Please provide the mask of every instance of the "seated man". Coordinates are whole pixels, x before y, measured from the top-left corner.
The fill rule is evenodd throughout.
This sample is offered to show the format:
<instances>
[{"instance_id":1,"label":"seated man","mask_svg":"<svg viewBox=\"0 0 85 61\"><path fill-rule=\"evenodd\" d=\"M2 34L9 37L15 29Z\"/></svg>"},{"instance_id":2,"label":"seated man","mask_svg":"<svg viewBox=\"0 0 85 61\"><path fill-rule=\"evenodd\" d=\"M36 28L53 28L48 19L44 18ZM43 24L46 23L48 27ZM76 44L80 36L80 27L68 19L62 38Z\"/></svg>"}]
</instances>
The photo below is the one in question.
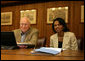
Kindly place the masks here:
<instances>
[{"instance_id":1,"label":"seated man","mask_svg":"<svg viewBox=\"0 0 85 61\"><path fill-rule=\"evenodd\" d=\"M23 17L22 19L21 17L20 24L20 29L13 30L14 32L17 43L17 44L20 43L26 43L30 44L35 45L38 39L38 35L39 33L37 29L33 28L30 26L30 22L28 18L27 17ZM27 46L23 45L18 46L21 48L27 48Z\"/></svg>"}]
</instances>

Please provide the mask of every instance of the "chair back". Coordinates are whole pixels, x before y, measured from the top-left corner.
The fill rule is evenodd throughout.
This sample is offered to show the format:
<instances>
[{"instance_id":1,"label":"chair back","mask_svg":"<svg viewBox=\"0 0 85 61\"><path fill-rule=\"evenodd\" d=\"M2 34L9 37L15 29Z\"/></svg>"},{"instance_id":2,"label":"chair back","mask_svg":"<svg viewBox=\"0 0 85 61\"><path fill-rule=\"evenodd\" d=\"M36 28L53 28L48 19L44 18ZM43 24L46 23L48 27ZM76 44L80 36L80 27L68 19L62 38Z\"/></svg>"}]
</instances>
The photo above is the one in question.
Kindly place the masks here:
<instances>
[{"instance_id":1,"label":"chair back","mask_svg":"<svg viewBox=\"0 0 85 61\"><path fill-rule=\"evenodd\" d=\"M39 38L35 46L35 48L45 47L46 42L46 38Z\"/></svg>"},{"instance_id":2,"label":"chair back","mask_svg":"<svg viewBox=\"0 0 85 61\"><path fill-rule=\"evenodd\" d=\"M78 50L82 50L82 43L83 39L81 37L77 36L77 38Z\"/></svg>"}]
</instances>

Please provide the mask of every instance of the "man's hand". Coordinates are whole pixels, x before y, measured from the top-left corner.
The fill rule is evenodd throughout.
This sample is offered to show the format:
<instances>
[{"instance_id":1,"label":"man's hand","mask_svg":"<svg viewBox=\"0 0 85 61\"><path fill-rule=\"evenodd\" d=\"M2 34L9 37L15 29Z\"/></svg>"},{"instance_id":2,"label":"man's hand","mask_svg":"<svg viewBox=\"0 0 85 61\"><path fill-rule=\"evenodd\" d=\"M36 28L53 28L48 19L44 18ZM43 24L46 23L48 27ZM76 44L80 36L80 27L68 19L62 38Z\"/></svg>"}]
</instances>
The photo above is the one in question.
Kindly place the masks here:
<instances>
[{"instance_id":1,"label":"man's hand","mask_svg":"<svg viewBox=\"0 0 85 61\"><path fill-rule=\"evenodd\" d=\"M18 40L17 44L20 43Z\"/></svg>"},{"instance_id":2,"label":"man's hand","mask_svg":"<svg viewBox=\"0 0 85 61\"><path fill-rule=\"evenodd\" d=\"M25 49L29 46L24 45L20 45L19 48Z\"/></svg>"},{"instance_id":3,"label":"man's hand","mask_svg":"<svg viewBox=\"0 0 85 61\"><path fill-rule=\"evenodd\" d=\"M27 45L23 45L25 43L21 42L17 42L17 44L19 47L20 48L26 49L28 46ZM21 45L19 45L20 43Z\"/></svg>"}]
</instances>

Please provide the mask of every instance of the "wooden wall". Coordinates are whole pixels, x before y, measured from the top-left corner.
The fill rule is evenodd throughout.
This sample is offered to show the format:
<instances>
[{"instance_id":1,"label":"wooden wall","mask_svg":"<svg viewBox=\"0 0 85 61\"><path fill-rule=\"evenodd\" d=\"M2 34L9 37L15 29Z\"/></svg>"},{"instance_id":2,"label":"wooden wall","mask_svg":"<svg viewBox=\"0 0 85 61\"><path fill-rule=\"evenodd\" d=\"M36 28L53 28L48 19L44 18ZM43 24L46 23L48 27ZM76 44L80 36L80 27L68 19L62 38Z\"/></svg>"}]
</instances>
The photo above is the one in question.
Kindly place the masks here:
<instances>
[{"instance_id":1,"label":"wooden wall","mask_svg":"<svg viewBox=\"0 0 85 61\"><path fill-rule=\"evenodd\" d=\"M39 37L46 37L47 39L47 45L49 45L50 38L49 40L50 37L53 33L52 28L52 24L47 24L47 8L56 7L61 7L68 6L69 8L68 19L69 23L67 23L68 28L69 26L70 31L74 32L76 36L78 36L83 37L84 40L84 25L85 24L80 22L81 20L81 5L84 5L84 1L54 1L52 2L46 2L40 3L28 4L13 6L5 7L1 7L1 12L11 12L12 10L13 14L13 17L12 18L13 24L8 26L4 26L6 25L2 26L1 24L1 31L10 31L16 29L20 28L19 27L20 15L20 11L23 10L36 9L37 11L37 20L36 18L37 23L32 25L32 27L34 27L38 29L39 31Z\"/></svg>"}]
</instances>

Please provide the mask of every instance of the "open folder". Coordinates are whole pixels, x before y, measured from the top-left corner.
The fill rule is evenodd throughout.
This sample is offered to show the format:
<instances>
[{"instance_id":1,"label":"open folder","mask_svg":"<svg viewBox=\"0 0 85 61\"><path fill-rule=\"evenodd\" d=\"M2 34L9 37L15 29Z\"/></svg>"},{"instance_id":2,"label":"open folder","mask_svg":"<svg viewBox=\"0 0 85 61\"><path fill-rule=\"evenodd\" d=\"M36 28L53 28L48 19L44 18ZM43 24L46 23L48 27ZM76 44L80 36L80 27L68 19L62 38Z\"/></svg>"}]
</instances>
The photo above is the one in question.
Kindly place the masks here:
<instances>
[{"instance_id":1,"label":"open folder","mask_svg":"<svg viewBox=\"0 0 85 61\"><path fill-rule=\"evenodd\" d=\"M62 49L60 48L56 48L46 47L42 47L38 49L33 50L36 52L40 52L52 54L56 54L60 53Z\"/></svg>"}]
</instances>

